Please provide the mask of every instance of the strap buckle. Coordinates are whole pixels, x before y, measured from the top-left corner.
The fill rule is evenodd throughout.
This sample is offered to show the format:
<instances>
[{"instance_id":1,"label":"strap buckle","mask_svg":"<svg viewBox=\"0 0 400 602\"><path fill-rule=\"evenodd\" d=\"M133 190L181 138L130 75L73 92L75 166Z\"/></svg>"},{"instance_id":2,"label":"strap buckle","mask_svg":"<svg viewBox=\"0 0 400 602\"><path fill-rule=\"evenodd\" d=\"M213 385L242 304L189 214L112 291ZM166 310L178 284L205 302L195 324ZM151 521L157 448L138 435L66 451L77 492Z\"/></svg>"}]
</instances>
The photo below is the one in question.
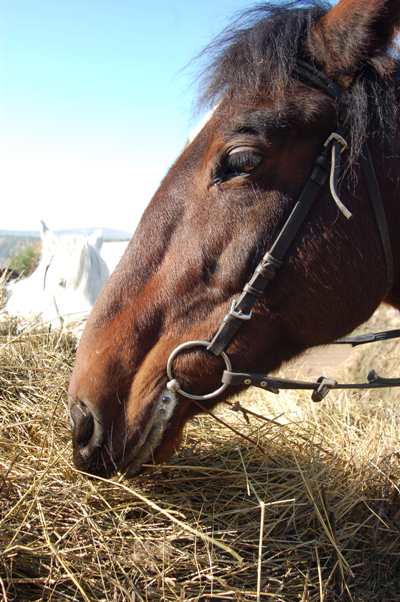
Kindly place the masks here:
<instances>
[{"instance_id":1,"label":"strap buckle","mask_svg":"<svg viewBox=\"0 0 400 602\"><path fill-rule=\"evenodd\" d=\"M348 149L348 144L346 140L338 133L333 131L327 139L324 144L325 149L326 148L334 141L339 144L341 145L341 151L342 153L346 150Z\"/></svg>"},{"instance_id":2,"label":"strap buckle","mask_svg":"<svg viewBox=\"0 0 400 602\"><path fill-rule=\"evenodd\" d=\"M252 310L248 313L247 314L240 310L236 310L236 305L237 301L233 300L230 307L229 312L227 313L223 319L223 322L227 322L231 319L233 318L238 319L243 321L247 321L251 320L253 312Z\"/></svg>"},{"instance_id":3,"label":"strap buckle","mask_svg":"<svg viewBox=\"0 0 400 602\"><path fill-rule=\"evenodd\" d=\"M312 396L312 402L318 403L324 400L333 388L337 385L337 381L332 379L327 378L322 376L318 379L317 384L318 382L318 387L313 391Z\"/></svg>"}]
</instances>

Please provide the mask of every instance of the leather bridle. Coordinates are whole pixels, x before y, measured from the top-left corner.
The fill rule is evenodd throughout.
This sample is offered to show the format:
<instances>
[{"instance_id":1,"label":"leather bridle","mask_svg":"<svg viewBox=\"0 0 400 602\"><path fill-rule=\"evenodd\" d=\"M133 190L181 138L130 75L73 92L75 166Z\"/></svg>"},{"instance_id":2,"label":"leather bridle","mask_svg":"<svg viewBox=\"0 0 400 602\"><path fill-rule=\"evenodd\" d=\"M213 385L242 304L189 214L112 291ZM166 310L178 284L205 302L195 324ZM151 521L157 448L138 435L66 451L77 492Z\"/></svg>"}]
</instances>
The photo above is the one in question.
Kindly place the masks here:
<instances>
[{"instance_id":1,"label":"leather bridle","mask_svg":"<svg viewBox=\"0 0 400 602\"><path fill-rule=\"evenodd\" d=\"M348 220L352 217L351 213L342 203L337 193L337 184L341 171L340 155L347 150L347 143L341 132L333 132L325 142L315 161L310 175L303 188L297 201L272 245L255 270L249 282L245 285L239 298L233 302L229 310L211 341L189 341L177 347L171 354L167 362L168 389L190 399L202 401L216 398L230 386L237 386L241 387L256 386L274 393L289 389L313 391L312 400L320 402L332 389L373 389L400 386L400 378L387 379L381 378L373 371L368 374L368 383L347 383L341 384L332 379L322 377L315 382L310 382L273 378L267 375L252 373L239 373L233 372L227 349L245 322L251 320L253 307L263 295L282 267L296 237L306 220L311 210L328 181L332 197L340 210ZM203 395L198 395L184 391L173 373L173 363L178 354L200 348L224 360L226 369L223 373L221 386L214 392ZM371 154L367 142L365 142L360 159L361 166L378 230L386 266L387 294L391 291L394 281L394 270L392 249L382 196ZM298 80L307 85L322 91L335 101L339 100L345 90L314 67L302 61L298 61L294 72ZM400 330L382 332L341 339L335 343L357 345L400 337Z\"/></svg>"}]
</instances>

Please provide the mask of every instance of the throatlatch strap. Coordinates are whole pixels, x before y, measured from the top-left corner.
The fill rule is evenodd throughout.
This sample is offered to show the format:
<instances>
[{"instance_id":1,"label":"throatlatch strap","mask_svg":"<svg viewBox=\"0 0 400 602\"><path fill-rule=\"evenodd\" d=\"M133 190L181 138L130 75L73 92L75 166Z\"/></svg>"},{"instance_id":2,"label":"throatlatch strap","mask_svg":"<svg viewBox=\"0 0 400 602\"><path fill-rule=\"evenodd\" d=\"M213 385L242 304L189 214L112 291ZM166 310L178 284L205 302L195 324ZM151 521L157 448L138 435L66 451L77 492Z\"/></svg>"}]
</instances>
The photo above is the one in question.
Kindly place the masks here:
<instances>
[{"instance_id":1,"label":"throatlatch strap","mask_svg":"<svg viewBox=\"0 0 400 602\"><path fill-rule=\"evenodd\" d=\"M361 159L361 165L367 186L369 199L375 215L375 219L380 237L386 263L387 279L387 293L389 293L393 287L394 281L394 268L392 247L390 239L388 224L380 188L371 154L367 143L365 143Z\"/></svg>"}]
</instances>

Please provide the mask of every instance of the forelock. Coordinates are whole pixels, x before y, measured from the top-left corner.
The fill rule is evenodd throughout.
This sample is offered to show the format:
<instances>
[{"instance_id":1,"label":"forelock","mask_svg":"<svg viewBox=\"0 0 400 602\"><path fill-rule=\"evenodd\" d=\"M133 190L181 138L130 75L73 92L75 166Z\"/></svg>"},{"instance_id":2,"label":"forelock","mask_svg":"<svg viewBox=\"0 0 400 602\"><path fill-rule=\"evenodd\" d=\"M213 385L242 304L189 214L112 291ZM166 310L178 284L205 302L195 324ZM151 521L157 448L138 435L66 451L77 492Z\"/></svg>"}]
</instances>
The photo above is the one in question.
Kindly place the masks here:
<instances>
[{"instance_id":1,"label":"forelock","mask_svg":"<svg viewBox=\"0 0 400 602\"><path fill-rule=\"evenodd\" d=\"M244 12L210 44L198 58L206 63L200 81L200 106L213 105L224 100L233 105L239 103L248 107L263 98L268 98L278 103L284 101L291 89L299 84L294 69L300 59L321 69L314 57L310 55L310 36L317 21L330 10L332 4L319 0L295 1L277 4L264 3ZM366 60L360 73L356 74L353 84L344 94L337 108L343 130L350 142L349 162L352 166L356 163L367 136L372 135L384 137L396 135L399 100L393 78L388 76L393 66L393 59L386 52Z\"/></svg>"}]
</instances>

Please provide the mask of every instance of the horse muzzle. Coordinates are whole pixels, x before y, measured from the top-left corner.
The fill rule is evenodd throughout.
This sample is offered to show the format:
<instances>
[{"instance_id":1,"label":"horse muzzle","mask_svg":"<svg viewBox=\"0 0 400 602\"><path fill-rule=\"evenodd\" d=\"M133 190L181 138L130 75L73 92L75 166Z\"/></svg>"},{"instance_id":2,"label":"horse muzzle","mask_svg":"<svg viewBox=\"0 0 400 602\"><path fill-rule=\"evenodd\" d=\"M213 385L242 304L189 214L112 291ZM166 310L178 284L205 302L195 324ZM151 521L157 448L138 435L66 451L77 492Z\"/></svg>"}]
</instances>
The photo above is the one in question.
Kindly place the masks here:
<instances>
[{"instance_id":1,"label":"horse muzzle","mask_svg":"<svg viewBox=\"0 0 400 602\"><path fill-rule=\"evenodd\" d=\"M147 415L140 424L135 424L134 432L129 435L129 430L125 424L126 435L121 446L121 429L113 424L107 430L99 414L88 401L79 400L70 403L70 418L72 430L74 464L80 470L97 476L108 477L120 470L132 476L140 472L143 464L152 462L175 410L177 398L173 391L164 390L156 399ZM119 443L118 450L113 444L113 431Z\"/></svg>"}]
</instances>

